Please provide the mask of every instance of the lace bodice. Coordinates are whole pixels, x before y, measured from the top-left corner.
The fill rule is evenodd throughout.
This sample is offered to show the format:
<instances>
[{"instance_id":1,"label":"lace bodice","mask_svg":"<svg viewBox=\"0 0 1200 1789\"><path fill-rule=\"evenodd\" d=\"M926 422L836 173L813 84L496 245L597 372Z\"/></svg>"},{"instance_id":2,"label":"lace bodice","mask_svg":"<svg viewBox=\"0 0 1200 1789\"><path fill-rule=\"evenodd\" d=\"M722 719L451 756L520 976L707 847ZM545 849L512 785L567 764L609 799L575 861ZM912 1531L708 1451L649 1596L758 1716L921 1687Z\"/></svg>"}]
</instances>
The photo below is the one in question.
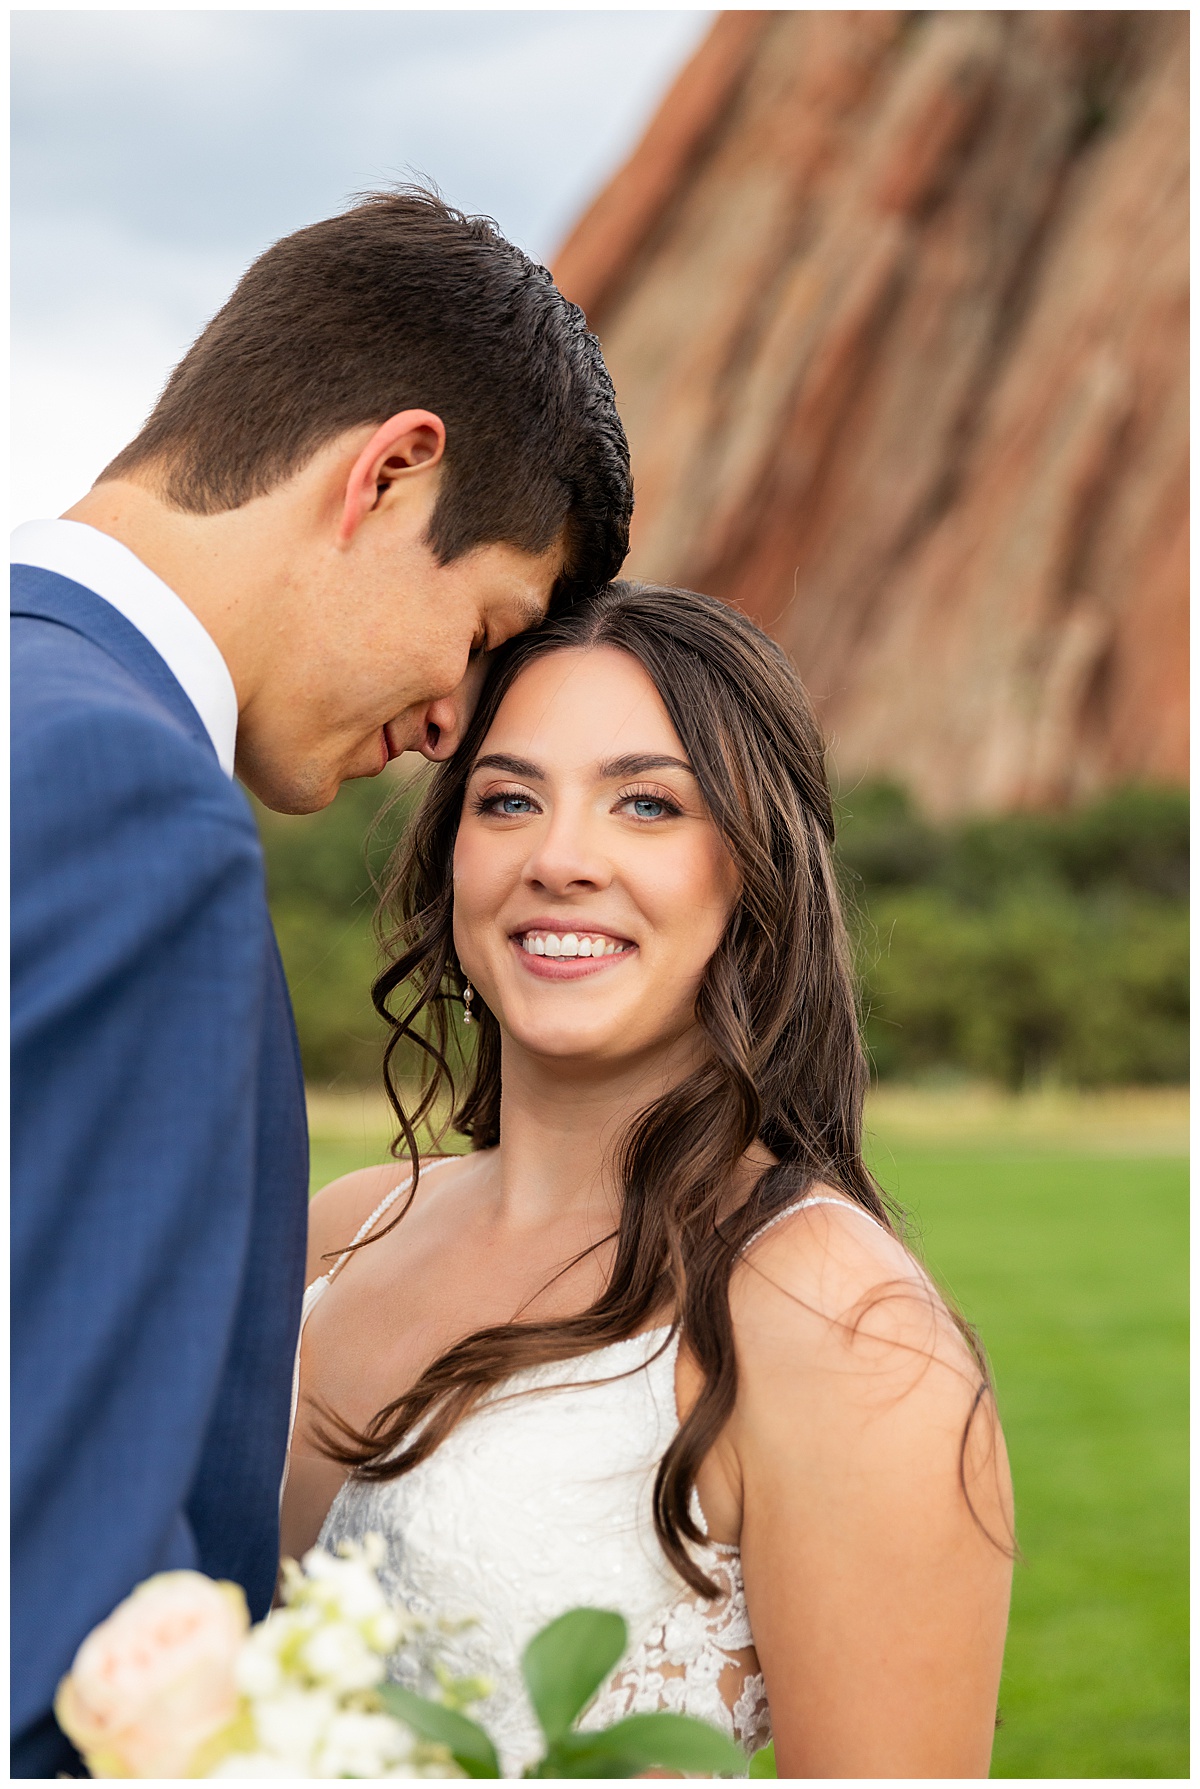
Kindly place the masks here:
<instances>
[{"instance_id":1,"label":"lace bodice","mask_svg":"<svg viewBox=\"0 0 1200 1789\"><path fill-rule=\"evenodd\" d=\"M326 1547L376 1531L388 1547L380 1578L394 1603L419 1617L472 1622L451 1637L443 1657L455 1674L484 1676L496 1687L477 1715L494 1737L506 1775L517 1776L541 1753L538 1730L520 1675L520 1653L536 1631L569 1608L585 1605L619 1610L629 1626L630 1650L581 1723L605 1725L628 1712L667 1707L713 1721L752 1750L768 1738L762 1681L754 1660L736 1549L706 1549L699 1562L722 1582L723 1596L706 1607L668 1565L654 1531L650 1504L654 1473L677 1424L674 1383L676 1340L668 1331L655 1331L566 1362L551 1363L514 1376L453 1431L433 1455L404 1477L380 1484L349 1480L333 1503L319 1540Z\"/></svg>"},{"instance_id":2,"label":"lace bodice","mask_svg":"<svg viewBox=\"0 0 1200 1789\"><path fill-rule=\"evenodd\" d=\"M677 1427L675 1372L678 1337L659 1328L575 1358L522 1371L492 1392L423 1463L399 1479L378 1484L348 1479L329 1510L319 1541L326 1548L376 1532L387 1545L381 1580L394 1604L424 1619L465 1623L448 1638L444 1661L456 1675L485 1677L494 1688L476 1712L496 1741L505 1775L516 1776L541 1753L539 1733L521 1678L519 1657L532 1635L570 1607L589 1606L619 1610L628 1624L629 1650L580 1721L584 1728L606 1725L628 1713L668 1709L710 1721L752 1753L770 1739L769 1712L748 1618L738 1549L710 1542L693 1551L701 1567L721 1588L714 1601L700 1599L667 1561L652 1525L652 1486L659 1462ZM419 1666L400 1657L395 1668L398 1679L420 1690Z\"/></svg>"}]
</instances>

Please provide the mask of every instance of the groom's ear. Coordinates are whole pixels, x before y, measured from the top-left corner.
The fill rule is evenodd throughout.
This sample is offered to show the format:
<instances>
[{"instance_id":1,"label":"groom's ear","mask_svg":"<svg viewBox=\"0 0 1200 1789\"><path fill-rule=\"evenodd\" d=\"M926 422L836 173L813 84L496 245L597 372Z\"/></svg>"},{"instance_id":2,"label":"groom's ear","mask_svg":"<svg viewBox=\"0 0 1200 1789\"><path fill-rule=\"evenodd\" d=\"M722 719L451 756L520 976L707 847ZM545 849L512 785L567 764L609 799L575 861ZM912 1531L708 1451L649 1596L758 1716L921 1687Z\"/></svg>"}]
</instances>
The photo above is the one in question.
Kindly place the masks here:
<instances>
[{"instance_id":1,"label":"groom's ear","mask_svg":"<svg viewBox=\"0 0 1200 1789\"><path fill-rule=\"evenodd\" d=\"M349 545L364 518L375 510L399 481L422 477L438 466L444 456L446 433L442 420L430 411L414 410L401 411L379 426L360 452L347 479L338 536L339 545Z\"/></svg>"}]
</instances>

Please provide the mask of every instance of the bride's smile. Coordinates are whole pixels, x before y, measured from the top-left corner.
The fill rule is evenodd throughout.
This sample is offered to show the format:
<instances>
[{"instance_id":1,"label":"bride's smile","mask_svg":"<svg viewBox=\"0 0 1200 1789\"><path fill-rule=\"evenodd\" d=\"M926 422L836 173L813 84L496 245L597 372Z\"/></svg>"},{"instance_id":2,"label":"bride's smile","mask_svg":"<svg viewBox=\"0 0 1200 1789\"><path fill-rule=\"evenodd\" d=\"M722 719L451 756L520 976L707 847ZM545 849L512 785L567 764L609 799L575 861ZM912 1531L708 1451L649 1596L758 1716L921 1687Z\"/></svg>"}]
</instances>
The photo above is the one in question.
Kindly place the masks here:
<instances>
[{"instance_id":1,"label":"bride's smile","mask_svg":"<svg viewBox=\"0 0 1200 1789\"><path fill-rule=\"evenodd\" d=\"M454 852L455 947L464 975L501 1024L506 1054L515 1049L537 1057L588 1062L594 1069L677 1047L695 1027L695 995L737 900L738 876L658 691L640 662L615 646L561 650L535 661L508 691L472 765Z\"/></svg>"}]
</instances>

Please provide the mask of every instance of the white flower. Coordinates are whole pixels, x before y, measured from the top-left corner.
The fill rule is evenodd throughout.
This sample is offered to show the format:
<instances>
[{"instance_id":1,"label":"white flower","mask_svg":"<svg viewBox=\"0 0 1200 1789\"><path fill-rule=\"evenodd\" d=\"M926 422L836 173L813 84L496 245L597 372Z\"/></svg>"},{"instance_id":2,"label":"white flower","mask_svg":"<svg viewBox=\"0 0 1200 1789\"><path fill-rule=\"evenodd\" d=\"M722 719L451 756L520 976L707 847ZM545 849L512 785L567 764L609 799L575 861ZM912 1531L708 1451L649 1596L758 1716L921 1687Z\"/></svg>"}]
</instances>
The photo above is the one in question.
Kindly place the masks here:
<instances>
[{"instance_id":1,"label":"white flower","mask_svg":"<svg viewBox=\"0 0 1200 1789\"><path fill-rule=\"evenodd\" d=\"M318 1626L305 1641L298 1657L312 1677L343 1694L371 1688L382 1680L385 1674L383 1661L364 1639L358 1628L345 1621L334 1620Z\"/></svg>"},{"instance_id":2,"label":"white flower","mask_svg":"<svg viewBox=\"0 0 1200 1789\"><path fill-rule=\"evenodd\" d=\"M337 1557L318 1547L305 1554L303 1564L306 1581L296 1600L310 1601L350 1622L368 1621L388 1612L389 1606L375 1574L374 1551L350 1553ZM368 1541L378 1540L378 1536L369 1536Z\"/></svg>"},{"instance_id":3,"label":"white flower","mask_svg":"<svg viewBox=\"0 0 1200 1789\"><path fill-rule=\"evenodd\" d=\"M334 1716L329 1724L315 1760L315 1774L322 1777L378 1778L394 1773L394 1767L412 1763L413 1741L409 1731L386 1714L346 1711Z\"/></svg>"},{"instance_id":4,"label":"white flower","mask_svg":"<svg viewBox=\"0 0 1200 1789\"><path fill-rule=\"evenodd\" d=\"M361 1631L368 1644L376 1651L385 1657L393 1653L412 1630L391 1607L386 1607L375 1616L368 1619L361 1624Z\"/></svg>"},{"instance_id":5,"label":"white flower","mask_svg":"<svg viewBox=\"0 0 1200 1789\"><path fill-rule=\"evenodd\" d=\"M278 1695L256 1701L253 1710L255 1726L260 1745L264 1751L288 1762L294 1776L310 1775L313 1755L337 1709L336 1697L325 1688L286 1688Z\"/></svg>"},{"instance_id":6,"label":"white flower","mask_svg":"<svg viewBox=\"0 0 1200 1789\"><path fill-rule=\"evenodd\" d=\"M144 1584L81 1648L71 1675L61 1686L56 1710L68 1732L84 1746L93 1775L177 1777L195 1773L224 1779L371 1778L449 1778L463 1775L446 1750L416 1738L405 1724L382 1711L375 1690L385 1677L387 1658L408 1640L419 1640L451 1705L460 1706L468 1683L452 1680L436 1662L437 1644L425 1623L391 1608L375 1573L387 1554L378 1535L360 1545L343 1544L337 1556L315 1548L304 1559L304 1571L291 1560L283 1565L283 1604L251 1631L242 1591L187 1572L160 1575Z\"/></svg>"},{"instance_id":7,"label":"white flower","mask_svg":"<svg viewBox=\"0 0 1200 1789\"><path fill-rule=\"evenodd\" d=\"M209 1778L239 1779L261 1778L294 1779L296 1774L295 1767L290 1761L260 1752L233 1754L209 1774Z\"/></svg>"},{"instance_id":8,"label":"white flower","mask_svg":"<svg viewBox=\"0 0 1200 1789\"><path fill-rule=\"evenodd\" d=\"M194 1753L230 1722L237 1710L235 1663L249 1622L243 1590L232 1584L215 1582L197 1572L182 1570L155 1575L137 1587L84 1641L58 1691L55 1711L60 1724L84 1755L94 1776L178 1777L186 1774Z\"/></svg>"},{"instance_id":9,"label":"white flower","mask_svg":"<svg viewBox=\"0 0 1200 1789\"><path fill-rule=\"evenodd\" d=\"M285 1670L281 1656L283 1646L290 1638L284 1620L284 1611L275 1613L252 1631L243 1644L236 1663L235 1672L237 1685L242 1694L253 1699L272 1696L285 1686Z\"/></svg>"}]
</instances>

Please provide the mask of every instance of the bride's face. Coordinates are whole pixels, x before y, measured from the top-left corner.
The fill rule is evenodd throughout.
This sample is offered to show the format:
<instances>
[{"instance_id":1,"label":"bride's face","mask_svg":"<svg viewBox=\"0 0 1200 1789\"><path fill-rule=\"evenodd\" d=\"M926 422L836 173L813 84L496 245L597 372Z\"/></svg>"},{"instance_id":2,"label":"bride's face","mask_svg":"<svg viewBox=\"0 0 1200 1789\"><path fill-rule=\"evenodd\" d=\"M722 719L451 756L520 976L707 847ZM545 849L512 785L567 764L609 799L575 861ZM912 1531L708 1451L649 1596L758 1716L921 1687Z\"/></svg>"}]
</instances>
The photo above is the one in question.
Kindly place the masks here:
<instances>
[{"instance_id":1,"label":"bride's face","mask_svg":"<svg viewBox=\"0 0 1200 1789\"><path fill-rule=\"evenodd\" d=\"M736 869L707 809L662 700L642 665L620 649L560 650L534 661L505 696L469 776L454 858L454 936L460 964L510 1039L537 1056L614 1064L674 1045L695 1029L694 1002L705 966L717 947L738 893Z\"/></svg>"}]
</instances>

